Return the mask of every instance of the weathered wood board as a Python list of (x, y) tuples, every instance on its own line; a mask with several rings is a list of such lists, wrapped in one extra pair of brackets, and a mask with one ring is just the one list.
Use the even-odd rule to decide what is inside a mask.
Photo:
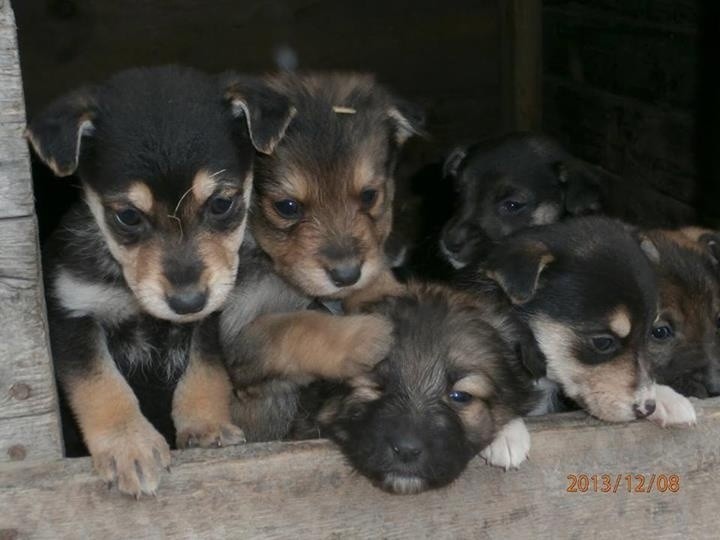
[[(619, 537), (715, 538), (720, 486), (720, 399), (694, 401), (699, 412), (699, 426), (685, 430), (661, 429), (647, 422), (610, 425), (596, 421), (579, 412), (533, 419), (530, 423), (532, 446), (530, 460), (517, 470), (503, 472), (475, 459), (461, 478), (448, 488), (413, 496), (386, 495), (351, 470), (331, 444), (321, 441), (251, 445), (220, 450), (175, 452), (173, 472), (165, 476), (157, 497), (135, 501), (108, 490), (92, 473), (89, 459), (65, 460), (44, 465), (0, 465), (0, 529), (14, 538), (343, 538), (455, 538), (594, 538), (615, 540)], [(651, 475), (679, 475), (679, 491), (658, 492), (657, 482), (650, 493), (627, 492), (625, 474), (646, 474), (645, 490)], [(595, 492), (590, 481), (586, 492), (568, 493), (568, 475), (574, 474), (622, 476), (616, 493)]]
[(57, 410), (57, 400), (49, 351), (36, 222), (27, 146), (22, 136), (25, 124), (25, 116), (14, 21), (9, 2), (0, 0), (0, 462), (9, 461), (60, 458), (62, 451)]

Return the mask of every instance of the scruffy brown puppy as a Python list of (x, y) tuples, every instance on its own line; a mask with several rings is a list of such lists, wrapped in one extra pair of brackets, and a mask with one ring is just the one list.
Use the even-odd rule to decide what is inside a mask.
[(657, 274), (660, 306), (659, 317), (652, 329), (650, 347), (656, 379), (660, 382), (668, 385), (684, 395), (703, 398), (720, 394), (720, 275), (718, 271), (718, 260), (712, 255), (719, 235), (713, 231), (691, 228), (676, 230), (654, 230), (643, 233), (642, 247), (652, 262)]
[(564, 393), (598, 418), (609, 421), (626, 421), (645, 417), (661, 425), (690, 425), (695, 423), (695, 412), (690, 402), (667, 386), (654, 384), (650, 346), (651, 329), (658, 321), (658, 300), (655, 275), (652, 266), (640, 247), (638, 239), (620, 222), (598, 217), (586, 217), (527, 230), (513, 236), (491, 253), (487, 261), (480, 265), (480, 272), (498, 282), (514, 305), (516, 313), (528, 323), (547, 362), (546, 377), (561, 387)]
[[(245, 229), (255, 151), (270, 152), (290, 119), (291, 109), (284, 97), (251, 81), (229, 84), (191, 69), (176, 67), (124, 70), (98, 86), (79, 89), (53, 103), (29, 124), (28, 137), (39, 157), (60, 177), (78, 173), (86, 200), (70, 211), (46, 247), (44, 262), (51, 342), (57, 376), (99, 474), (127, 494), (155, 493), (161, 470), (170, 460), (168, 443), (155, 428), (171, 419), (147, 417), (140, 410), (170, 409), (168, 392), (177, 386), (172, 397), (172, 417), (179, 447), (192, 443), (207, 446), (242, 443), (243, 433), (230, 422), (231, 387), (217, 349), (208, 344), (198, 323), (222, 306), (235, 281), (239, 249)], [(158, 374), (160, 382), (152, 388), (152, 407), (140, 402), (127, 380), (136, 372)]]
[[(320, 406), (317, 418), (321, 431), (335, 440), (354, 467), (383, 489), (395, 493), (407, 494), (447, 485), (459, 476), (473, 457), (480, 453), (490, 464), (505, 468), (516, 467), (526, 459), (530, 446), (530, 436), (521, 417), (532, 409), (538, 396), (530, 373), (522, 364), (539, 354), (532, 336), (512, 314), (506, 300), (496, 291), (481, 296), (459, 292), (443, 286), (412, 283), (399, 295), (363, 307), (364, 311), (383, 317), (393, 329), (392, 343), (386, 358), (367, 374), (347, 380), (345, 385), (336, 387), (333, 396)], [(316, 435), (317, 431), (309, 430), (306, 435)]]
[[(343, 377), (366, 369), (384, 356), (391, 331), (372, 315), (356, 315), (340, 318), (305, 309), (316, 299), (341, 299), (353, 295), (372, 295), (373, 289), (395, 285), (385, 263), (383, 246), (392, 225), (393, 174), (398, 153), (405, 140), (419, 130), (420, 118), (369, 76), (355, 75), (300, 76), (286, 74), (267, 79), (268, 86), (290, 100), (297, 112), (273, 156), (260, 156), (257, 163), (254, 198), (250, 214), (251, 236), (241, 254), (241, 267), (233, 298), (221, 316), (221, 338), (230, 373), (242, 399), (236, 410), (236, 419), (252, 441), (283, 437), (296, 410), (297, 384), (308, 373), (328, 378)], [(277, 377), (257, 390), (270, 373)], [(252, 384), (253, 392), (241, 391)]]

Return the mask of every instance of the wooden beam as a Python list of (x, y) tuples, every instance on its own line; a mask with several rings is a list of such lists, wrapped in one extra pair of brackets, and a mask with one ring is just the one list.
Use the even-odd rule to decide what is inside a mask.
[(540, 129), (542, 116), (542, 0), (499, 0), (501, 35), (501, 93), (503, 101), (503, 126), (506, 131), (523, 131)]
[[(685, 430), (664, 430), (644, 421), (622, 424), (604, 424), (579, 412), (531, 419), (532, 446), (530, 460), (517, 470), (506, 472), (487, 466), (478, 457), (451, 487), (412, 496), (387, 495), (350, 470), (341, 455), (326, 441), (258, 444), (220, 450), (175, 452), (173, 473), (165, 475), (157, 497), (135, 501), (107, 489), (92, 473), (89, 459), (64, 460), (48, 464), (0, 466), (0, 533), (19, 538), (154, 538), (177, 537), (214, 538), (495, 538), (586, 537), (615, 540), (619, 537), (715, 537), (715, 518), (720, 493), (720, 398), (694, 402), (699, 415), (698, 427)], [(602, 479), (596, 492), (590, 479), (586, 492), (568, 493), (568, 475), (611, 475), (613, 485), (619, 474), (618, 492), (602, 493)], [(652, 474), (656, 477), (651, 493), (628, 492), (626, 474), (644, 474), (646, 491)], [(671, 493), (663, 481), (657, 485), (658, 475), (677, 475), (680, 487)], [(633, 491), (639, 483), (632, 477)]]
[(56, 392), (49, 350), (36, 219), (34, 215), (33, 191), (27, 145), (22, 137), (25, 124), (25, 113), (13, 14), (8, 0), (0, 0), (0, 462), (11, 461), (62, 458), (62, 450)]

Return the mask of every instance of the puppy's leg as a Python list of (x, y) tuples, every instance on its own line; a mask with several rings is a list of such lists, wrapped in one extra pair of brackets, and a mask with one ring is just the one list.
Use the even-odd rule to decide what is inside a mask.
[(200, 323), (193, 335), (189, 363), (177, 386), (173, 397), (172, 414), (177, 433), (176, 441), (179, 448), (198, 446), (205, 447), (220, 447), (241, 444), (245, 442), (244, 432), (231, 421), (231, 412), (232, 388), (227, 371), (222, 363), (217, 340), (217, 320), (212, 317)]
[(116, 482), (120, 491), (138, 497), (142, 494), (154, 494), (158, 486), (161, 470), (170, 465), (170, 450), (165, 440), (142, 414), (136, 397), (116, 366), (107, 349), (100, 328), (90, 319), (65, 320), (65, 325), (55, 325), (55, 332), (62, 326), (69, 331), (66, 337), (67, 346), (63, 348), (56, 336), (52, 343), (58, 347), (54, 349), (61, 384), (67, 395), (74, 414), (77, 419), (97, 473), (109, 483)]
[(392, 323), (380, 315), (360, 315), (336, 316), (311, 311), (265, 315), (257, 318), (242, 330), (242, 351), (236, 355), (239, 361), (229, 366), (235, 387), (250, 386), (272, 376), (304, 381), (313, 377), (332, 379), (344, 379), (367, 372), (388, 354), (392, 339)]
[(654, 413), (647, 417), (651, 421), (662, 427), (689, 427), (695, 425), (697, 421), (696, 412), (691, 402), (685, 397), (678, 393), (670, 387), (665, 385), (655, 385), (655, 396), (656, 408)]
[(480, 456), (486, 460), (488, 464), (495, 466), (504, 468), (506, 471), (510, 468), (516, 468), (527, 459), (530, 447), (530, 435), (522, 418), (515, 418), (505, 425), (498, 433), (493, 441), (484, 449), (480, 452)]

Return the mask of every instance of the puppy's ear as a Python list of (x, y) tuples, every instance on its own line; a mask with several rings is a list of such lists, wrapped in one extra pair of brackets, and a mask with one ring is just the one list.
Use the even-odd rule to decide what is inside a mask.
[(595, 213), (601, 210), (601, 199), (600, 188), (597, 181), (584, 166), (577, 163), (567, 162), (556, 162), (552, 167), (557, 177), (564, 189), (565, 212), (572, 216), (580, 216)]
[(420, 135), (424, 135), (425, 117), (424, 111), (419, 107), (403, 100), (396, 99), (394, 105), (389, 108), (387, 113), (394, 131), (395, 140), (399, 145), (403, 145), (411, 136)]
[(464, 161), (467, 156), (468, 151), (468, 147), (457, 147), (452, 150), (445, 160), (442, 171), (443, 175), (443, 178), (453, 178), (457, 177)]
[(522, 337), (520, 341), (516, 344), (516, 353), (521, 363), (524, 367), (536, 380), (546, 376), (547, 372), (546, 368), (547, 364), (546, 358), (540, 349), (532, 334), (528, 331), (528, 335)]
[(36, 117), (30, 123), (25, 132), (26, 137), (39, 157), (57, 176), (62, 177), (71, 175), (77, 170), (83, 138), (91, 136), (94, 131), (94, 124), (97, 113), (97, 91), (93, 88), (82, 88), (60, 98), (52, 103)]
[(498, 283), (503, 290), (513, 303), (517, 305), (525, 304), (533, 298), (537, 290), (541, 273), (555, 259), (546, 245), (539, 241), (525, 240), (517, 240), (501, 246), (492, 251), (482, 268), (488, 277)]
[(225, 99), (229, 102), (233, 116), (245, 119), (251, 141), (256, 150), (264, 154), (272, 154), (277, 144), (282, 138), (296, 111), (287, 97), (269, 87), (265, 82), (257, 78), (238, 75), (230, 73), (221, 76), (221, 84)]

